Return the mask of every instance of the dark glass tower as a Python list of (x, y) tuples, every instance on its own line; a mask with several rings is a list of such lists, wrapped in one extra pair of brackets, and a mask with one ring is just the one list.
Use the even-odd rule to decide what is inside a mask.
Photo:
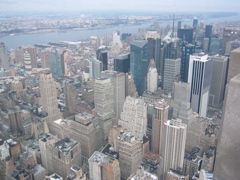
[(62, 67), (61, 59), (57, 50), (55, 50), (51, 52), (50, 57), (50, 70), (54, 79), (57, 79), (63, 76), (63, 72)]
[(108, 70), (108, 53), (105, 47), (100, 46), (98, 50), (96, 51), (96, 55), (97, 59), (103, 63), (103, 71)]
[(114, 58), (114, 71), (120, 72), (127, 73), (130, 71), (130, 54), (124, 54), (122, 55), (117, 56), (119, 57)]
[(134, 78), (134, 82), (136, 86), (137, 91), (140, 97), (143, 93), (146, 90), (147, 80), (146, 80), (148, 68), (149, 61), (148, 58), (148, 42), (145, 40), (141, 41), (136, 41), (130, 44), (130, 72), (133, 74)]
[(193, 29), (178, 29), (178, 33), (176, 34), (178, 34), (178, 38), (183, 39), (181, 40), (185, 41), (189, 43), (192, 43), (193, 41)]
[(211, 38), (212, 36), (212, 30), (213, 26), (211, 25), (206, 25), (205, 30), (205, 38)]
[(182, 46), (182, 50), (181, 65), (180, 74), (181, 72), (181, 81), (186, 82), (188, 82), (188, 76), (189, 64), (189, 59), (191, 54), (192, 56), (194, 52), (195, 54), (195, 46), (191, 44), (183, 44)]
[(159, 69), (161, 68), (160, 65), (161, 47), (161, 39), (157, 38), (150, 38), (146, 39), (148, 40), (148, 57), (149, 61), (152, 59), (154, 59), (156, 66), (158, 74), (160, 74), (161, 70)]

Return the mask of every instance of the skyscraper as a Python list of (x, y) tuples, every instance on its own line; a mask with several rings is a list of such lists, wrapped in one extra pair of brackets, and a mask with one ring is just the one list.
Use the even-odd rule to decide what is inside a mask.
[(146, 135), (147, 125), (147, 107), (145, 104), (143, 99), (127, 96), (123, 106), (123, 110), (121, 113), (121, 117), (119, 121), (119, 125), (120, 125), (132, 133), (138, 140), (142, 140), (144, 135)]
[(60, 53), (56, 50), (52, 50), (54, 51), (51, 51), (50, 58), (50, 70), (54, 79), (57, 79), (63, 76), (63, 74), (64, 76), (62, 67), (61, 63), (61, 60), (59, 54)]
[(213, 26), (211, 25), (206, 25), (205, 30), (205, 38), (211, 38), (212, 36), (212, 30)]
[(156, 66), (153, 59), (151, 59), (149, 64), (147, 76), (147, 91), (153, 92), (157, 91), (158, 83), (158, 75), (157, 71)]
[(149, 38), (147, 39), (148, 41), (148, 57), (149, 61), (152, 59), (154, 59), (156, 65), (157, 71), (159, 74), (161, 71), (161, 64), (160, 60), (161, 56), (161, 39), (159, 38)]
[(113, 100), (113, 86), (110, 79), (106, 78), (100, 78), (102, 79), (97, 79), (95, 80), (94, 91), (94, 96), (95, 108), (100, 119), (100, 123), (103, 129), (103, 140), (107, 140), (109, 133), (110, 130), (112, 126), (112, 119), (114, 115)]
[(193, 23), (193, 27), (195, 28), (198, 24), (198, 19), (195, 17), (194, 16)]
[(162, 174), (160, 175), (160, 179), (165, 179), (165, 178), (167, 174), (168, 170), (173, 169), (175, 170), (183, 168), (184, 156), (185, 147), (187, 130), (187, 125), (182, 123), (181, 119), (172, 119), (164, 123), (163, 132), (162, 144), (161, 149), (163, 162), (162, 165)]
[(120, 72), (127, 73), (130, 71), (130, 54), (123, 54), (121, 55), (120, 55), (115, 58), (114, 59), (114, 71)]
[(231, 82), (229, 81), (235, 76), (240, 73), (240, 48), (238, 48), (236, 49), (232, 51), (231, 51), (229, 64), (228, 73), (227, 82)]
[(120, 118), (120, 114), (122, 111), (125, 98), (125, 75), (124, 73), (120, 73), (113, 71), (102, 71), (101, 75), (103, 79), (104, 78), (110, 78), (113, 85), (113, 97), (114, 113), (116, 118), (118, 119)]
[(182, 46), (182, 50), (181, 65), (180, 74), (181, 72), (181, 81), (186, 82), (188, 82), (188, 77), (189, 65), (190, 55), (193, 55), (195, 52), (195, 46), (191, 44), (185, 44), (185, 42)]
[(173, 84), (176, 77), (176, 76), (180, 75), (180, 71), (181, 59), (179, 58), (177, 59), (165, 59), (164, 68), (164, 74), (163, 78), (164, 76), (163, 83), (163, 89), (165, 93), (171, 93), (172, 91)]
[(166, 101), (162, 100), (156, 103), (155, 104), (155, 114), (154, 116), (152, 125), (153, 129), (153, 133), (152, 142), (153, 152), (157, 154), (161, 155), (162, 152), (161, 151), (162, 142), (163, 134), (164, 123), (167, 122), (168, 118), (168, 111), (169, 107)]
[(26, 73), (27, 74), (31, 74), (32, 67), (31, 64), (31, 59), (30, 54), (26, 51), (24, 54), (24, 65)]
[(105, 47), (106, 46), (100, 46), (98, 50), (96, 52), (96, 58), (100, 61), (102, 62), (102, 70), (108, 70), (108, 53)]
[(97, 79), (101, 77), (101, 71), (103, 71), (103, 63), (95, 58), (92, 58), (89, 63), (90, 77), (95, 78), (93, 79)]
[(136, 86), (139, 96), (142, 96), (143, 92), (146, 90), (147, 82), (147, 68), (149, 63), (148, 56), (148, 45), (147, 41), (143, 40), (144, 41), (136, 41), (130, 44), (130, 72), (133, 74), (134, 78), (134, 82)]
[(228, 61), (228, 57), (222, 56), (216, 56), (218, 55), (210, 57), (211, 58), (213, 62), (213, 66), (211, 84), (209, 96), (209, 105), (220, 108), (222, 106), (224, 98), (227, 75)]
[(27, 47), (23, 47), (23, 49), (26, 53), (26, 50), (30, 55), (31, 62), (32, 68), (37, 68), (38, 67), (37, 60), (38, 60), (37, 55), (37, 48), (29, 46)]
[(198, 55), (190, 55), (189, 69), (188, 80), (189, 85), (190, 83), (191, 89), (191, 93), (190, 97), (191, 105), (193, 111), (198, 113), (200, 116), (205, 117), (207, 116), (208, 101), (210, 88), (211, 83), (212, 69), (212, 60), (207, 57), (209, 56), (204, 54), (200, 54)]
[(4, 43), (2, 42), (0, 42), (0, 66), (1, 64), (2, 68), (7, 69), (9, 69), (9, 64), (7, 50)]
[(224, 106), (223, 117), (223, 123), (221, 129), (219, 143), (217, 149), (215, 165), (214, 170), (214, 179), (216, 180), (235, 179), (240, 177), (240, 173), (239, 169), (240, 165), (239, 152), (240, 154), (239, 141), (240, 132), (239, 129), (239, 121), (240, 113), (239, 109), (240, 95), (239, 97), (240, 91), (240, 73), (230, 80), (229, 84), (227, 85), (226, 98)]
[(41, 52), (41, 56), (42, 68), (50, 68), (50, 59), (51, 51), (48, 49), (45, 50)]
[(181, 40), (185, 41), (189, 43), (193, 43), (193, 29), (178, 29), (177, 36), (178, 34), (178, 38), (183, 39)]
[(48, 112), (48, 123), (49, 123), (61, 118), (62, 116), (58, 107), (56, 83), (52, 77), (52, 74), (48, 73), (50, 74), (42, 74), (41, 73), (39, 82), (40, 96), (41, 94), (40, 101), (41, 106), (42, 104), (43, 109), (47, 114)]
[(78, 97), (78, 90), (74, 86), (73, 82), (69, 82), (65, 81), (64, 84), (64, 93), (66, 109), (68, 110), (70, 114), (74, 114), (74, 113), (76, 106), (80, 101), (80, 99)]

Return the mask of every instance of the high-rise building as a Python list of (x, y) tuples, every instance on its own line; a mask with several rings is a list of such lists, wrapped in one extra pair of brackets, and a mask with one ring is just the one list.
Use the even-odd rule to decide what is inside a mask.
[(120, 180), (121, 176), (120, 175), (120, 170), (119, 163), (117, 159), (112, 159), (108, 156), (100, 152), (96, 151), (95, 151), (89, 159), (88, 161), (89, 167), (89, 173), (90, 179), (95, 180), (103, 180), (101, 179), (108, 180)]
[(164, 123), (167, 122), (168, 118), (168, 111), (169, 107), (166, 101), (162, 100), (156, 103), (155, 104), (155, 112), (152, 124), (153, 130), (152, 145), (154, 154), (155, 153), (161, 155), (162, 152), (161, 151), (162, 142), (163, 134)]
[(212, 36), (212, 30), (213, 26), (211, 25), (206, 25), (205, 30), (205, 38), (211, 38)]
[(216, 56), (218, 55), (210, 57), (212, 60), (213, 64), (212, 75), (210, 91), (209, 96), (209, 105), (211, 106), (218, 107), (218, 108), (222, 107), (223, 102), (225, 93), (226, 80), (227, 76), (228, 61), (228, 57), (222, 56)]
[(100, 61), (102, 62), (102, 70), (108, 70), (108, 53), (105, 47), (106, 46), (100, 46), (98, 50), (96, 52), (96, 58)]
[(81, 143), (82, 159), (85, 163), (89, 157), (90, 158), (97, 146), (95, 146), (96, 142), (95, 129), (93, 122), (94, 124), (94, 115), (84, 112), (85, 113), (80, 113), (76, 115), (75, 116), (75, 120), (73, 120), (69, 121), (70, 127), (70, 134), (71, 138)]
[(221, 54), (222, 43), (222, 39), (216, 38), (211, 38), (210, 44), (209, 45), (209, 49), (210, 55), (214, 55)]
[(26, 53), (26, 51), (30, 54), (31, 64), (32, 68), (37, 68), (38, 67), (37, 60), (38, 60), (37, 55), (37, 48), (29, 46), (30, 47), (23, 47), (23, 49)]
[(140, 141), (135, 139), (135, 137), (130, 134), (129, 134), (130, 136), (127, 136), (123, 139), (125, 140), (120, 141), (119, 148), (119, 161), (121, 173), (121, 177), (124, 179), (126, 179), (132, 174), (136, 172), (138, 166), (139, 167), (141, 165), (142, 159), (141, 149), (141, 145)]
[(141, 40), (143, 41), (136, 41), (130, 44), (130, 71), (133, 75), (134, 79), (134, 82), (136, 86), (137, 91), (139, 96), (142, 96), (143, 92), (146, 90), (147, 82), (147, 68), (149, 63), (148, 56), (148, 42), (145, 40)]
[(53, 78), (51, 73), (48, 74), (42, 74), (41, 73), (39, 82), (40, 96), (41, 94), (40, 101), (41, 106), (42, 104), (43, 109), (47, 114), (48, 112), (48, 123), (53, 122), (53, 121), (61, 118), (62, 116), (62, 115), (59, 108), (58, 109), (57, 94), (56, 83)]
[(154, 37), (150, 38), (147, 38), (148, 44), (148, 57), (149, 61), (152, 59), (154, 59), (156, 66), (158, 74), (161, 73), (161, 61), (160, 63), (161, 57), (161, 41), (160, 37), (156, 38), (152, 38)]
[(24, 54), (24, 65), (26, 72), (26, 74), (31, 74), (32, 67), (31, 64), (31, 59), (30, 54), (26, 51)]
[(172, 119), (164, 123), (163, 132), (162, 144), (161, 149), (163, 162), (162, 165), (162, 169), (160, 177), (160, 179), (165, 179), (168, 171), (171, 169), (177, 170), (183, 168), (184, 156), (185, 147), (187, 131), (187, 125), (183, 123), (180, 119)]
[(208, 56), (208, 55), (203, 54), (200, 54), (196, 55), (190, 55), (189, 69), (188, 80), (189, 85), (190, 84), (191, 88), (191, 92), (190, 96), (191, 106), (193, 111), (198, 113), (200, 116), (205, 117), (207, 116), (208, 101), (211, 82), (212, 72), (212, 61)]
[(198, 24), (198, 19), (195, 17), (194, 16), (193, 23), (193, 27), (196, 27)]
[(42, 161), (43, 162), (47, 163), (47, 167), (46, 168), (48, 171), (55, 172), (61, 176), (65, 179), (70, 172), (72, 166), (76, 165), (77, 166), (81, 167), (82, 162), (81, 161), (81, 148), (80, 143), (69, 138), (65, 138), (60, 140), (56, 139), (55, 139), (49, 135), (45, 135), (47, 136), (39, 140), (41, 154), (43, 154), (43, 157), (41, 157)]
[(61, 57), (61, 67), (63, 75), (68, 75), (67, 59), (67, 52), (65, 49), (61, 54), (60, 59)]
[(178, 21), (178, 29), (181, 29), (182, 25), (182, 22), (180, 21)]
[(191, 124), (192, 121), (194, 116), (191, 106), (190, 99), (190, 84), (188, 83), (178, 82), (174, 82), (173, 87), (173, 99), (171, 102), (171, 107), (173, 107), (173, 118), (177, 118), (182, 119), (182, 121), (183, 123), (188, 125)]
[(235, 179), (240, 177), (240, 172), (238, 167), (240, 167), (239, 152), (240, 152), (239, 145), (239, 138), (240, 134), (239, 127), (239, 119), (240, 113), (239, 109), (240, 95), (239, 97), (240, 91), (240, 74), (239, 74), (232, 78), (227, 86), (226, 97), (224, 106), (223, 117), (223, 125), (222, 123), (221, 128), (218, 147), (217, 148), (216, 159), (214, 167), (214, 179), (216, 180), (231, 179)]
[(120, 55), (115, 58), (114, 59), (114, 71), (120, 72), (127, 73), (130, 71), (130, 54), (123, 54), (121, 55)]
[(153, 92), (157, 91), (158, 83), (158, 75), (155, 63), (153, 59), (151, 59), (149, 64), (147, 76), (147, 91), (152, 92)]
[(78, 94), (78, 90), (77, 89), (74, 85), (73, 82), (69, 82), (65, 81), (64, 84), (64, 93), (66, 109), (68, 110), (70, 114), (74, 114), (74, 113), (76, 106), (80, 101)]
[(142, 140), (144, 135), (146, 135), (147, 125), (147, 107), (145, 104), (143, 99), (127, 96), (123, 106), (123, 110), (121, 113), (121, 117), (119, 121), (119, 125), (120, 125), (132, 133), (137, 139)]
[(22, 135), (23, 131), (23, 126), (20, 110), (14, 109), (10, 110), (8, 110), (8, 118), (11, 131), (12, 135), (18, 135), (16, 134), (21, 133)]
[(185, 41), (189, 43), (193, 43), (193, 29), (192, 28), (190, 29), (178, 29), (177, 36), (178, 34), (178, 38), (183, 39), (181, 40)]
[(113, 71), (102, 71), (101, 76), (103, 78), (110, 78), (113, 85), (113, 101), (115, 117), (118, 119), (120, 118), (120, 114), (122, 111), (125, 98), (125, 75), (124, 73), (120, 73)]
[(4, 43), (2, 42), (0, 42), (0, 66), (1, 64), (2, 68), (7, 69), (9, 69), (9, 63), (8, 58), (9, 60), (7, 50)]
[(51, 51), (47, 49), (41, 52), (41, 56), (42, 68), (50, 68), (50, 59)]
[(238, 48), (236, 49), (232, 51), (231, 50), (229, 65), (228, 69), (228, 73), (227, 82), (231, 82), (229, 81), (235, 76), (240, 73), (240, 48)]
[(230, 41), (226, 43), (226, 47), (225, 52), (226, 55), (230, 55), (231, 51), (240, 47), (240, 40), (233, 40), (235, 41)]
[(181, 63), (181, 67), (180, 71), (181, 75), (181, 81), (186, 82), (188, 82), (188, 77), (189, 65), (190, 55), (193, 55), (195, 52), (195, 46), (192, 44), (185, 44), (185, 42), (182, 46), (182, 50)]
[(101, 71), (103, 71), (103, 63), (95, 58), (92, 58), (89, 63), (90, 77), (95, 78), (93, 79), (97, 79), (101, 77)]
[(165, 93), (172, 93), (172, 89), (175, 78), (180, 75), (180, 71), (181, 59), (179, 58), (177, 59), (165, 59), (164, 68), (164, 74), (163, 78), (164, 76), (163, 83), (163, 89)]
[(113, 98), (113, 84), (111, 83), (111, 79), (105, 78), (100, 78), (102, 79), (97, 79), (95, 80), (94, 91), (94, 98), (95, 108), (98, 116), (99, 116), (102, 128), (103, 128), (103, 140), (106, 141), (108, 137), (112, 124), (112, 119), (114, 115)]
[(57, 79), (63, 76), (63, 70), (62, 68), (60, 56), (58, 51), (57, 50), (53, 50), (52, 52), (51, 50), (50, 59), (50, 70), (54, 79)]
[(223, 37), (222, 50), (222, 54), (225, 55), (225, 54), (229, 55), (230, 54), (225, 52), (226, 48), (226, 46), (227, 42), (239, 39), (240, 32), (239, 29), (238, 29), (235, 27), (230, 26), (232, 27), (226, 27), (224, 28)]

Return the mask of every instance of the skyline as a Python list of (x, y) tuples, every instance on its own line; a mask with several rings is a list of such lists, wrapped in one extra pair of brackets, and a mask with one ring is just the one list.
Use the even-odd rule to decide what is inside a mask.
[(180, 3), (176, 1), (164, 2), (160, 2), (155, 0), (151, 0), (147, 1), (141, 0), (136, 1), (136, 0), (129, 1), (125, 0), (113, 0), (115, 1), (107, 0), (101, 0), (103, 1), (97, 0), (82, 1), (72, 0), (61, 0), (57, 1), (49, 0), (33, 0), (35, 1), (27, 0), (20, 1), (14, 0), (2, 0), (0, 3), (0, 11), (4, 12), (11, 13), (22, 11), (30, 12), (34, 11), (38, 12), (42, 12), (57, 11), (55, 12), (64, 11), (115, 11), (113, 10), (120, 11), (148, 11), (172, 12), (175, 4), (175, 11), (178, 12), (239, 12), (240, 6), (237, 0), (228, 0), (228, 8), (226, 8), (226, 0), (213, 0), (211, 1), (203, 0), (196, 5), (191, 2), (193, 1), (187, 0), (182, 0)]

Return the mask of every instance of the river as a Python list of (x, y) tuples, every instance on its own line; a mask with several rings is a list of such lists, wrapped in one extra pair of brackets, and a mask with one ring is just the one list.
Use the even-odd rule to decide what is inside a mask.
[[(38, 44), (48, 44), (49, 42), (70, 41), (78, 41), (82, 39), (87, 39), (91, 36), (98, 36), (102, 38), (104, 37), (104, 34), (111, 34), (116, 30), (120, 31), (120, 33), (130, 33), (135, 34), (138, 32), (138, 28), (141, 27), (147, 27), (152, 23), (146, 23), (148, 24), (136, 25), (122, 26), (112, 27), (99, 29), (87, 30), (69, 31), (59, 32), (61, 31), (43, 33), (25, 34), (19, 34), (11, 36), (6, 36), (0, 37), (0, 42), (4, 42), (7, 48), (9, 49), (13, 49), (18, 48), (18, 47), (23, 45), (24, 46)], [(234, 17), (216, 18), (211, 19), (207, 20), (203, 20), (205, 24), (222, 22), (226, 21), (235, 20), (239, 20), (240, 16), (232, 16)], [(163, 22), (159, 24), (163, 27), (167, 25), (167, 24), (171, 24), (171, 22)], [(192, 20), (183, 22), (181, 23), (184, 24), (192, 25)], [(174, 26), (177, 26), (176, 22)]]

